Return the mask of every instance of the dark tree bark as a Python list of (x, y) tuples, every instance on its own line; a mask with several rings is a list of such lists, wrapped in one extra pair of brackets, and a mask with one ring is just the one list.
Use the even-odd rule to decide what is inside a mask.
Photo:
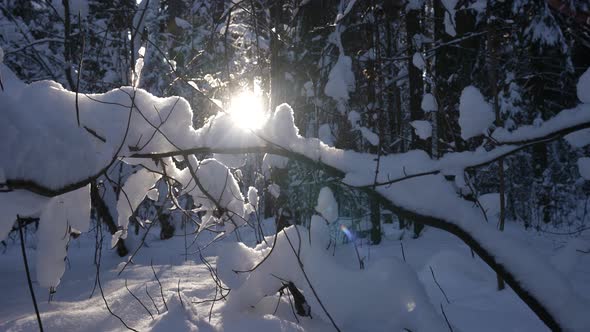
[[(100, 195), (97, 184), (95, 181), (91, 183), (91, 188), (90, 192), (92, 208), (96, 211), (96, 221), (105, 223), (111, 235), (115, 234), (118, 230), (118, 228), (106, 204)], [(120, 238), (116, 244), (117, 252), (120, 257), (124, 257), (128, 254), (128, 250), (125, 245), (124, 240)]]

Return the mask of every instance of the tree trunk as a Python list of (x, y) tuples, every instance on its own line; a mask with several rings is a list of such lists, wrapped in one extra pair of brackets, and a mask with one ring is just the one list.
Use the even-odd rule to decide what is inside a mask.
[[(489, 14), (490, 6), (488, 3), (488, 20), (487, 41), (489, 57), (488, 68), (488, 73), (490, 89), (493, 100), (493, 104), (495, 115), (495, 125), (499, 128), (502, 124), (498, 96), (498, 78), (497, 80), (498, 56), (497, 52), (498, 46), (498, 38), (496, 29), (493, 20)], [(498, 161), (498, 175), (499, 187), (500, 209), (498, 228), (500, 231), (504, 231), (505, 215), (505, 201), (504, 168), (504, 158), (500, 158)], [(497, 286), (498, 290), (503, 290), (505, 287), (504, 281), (498, 273), (497, 276)]]

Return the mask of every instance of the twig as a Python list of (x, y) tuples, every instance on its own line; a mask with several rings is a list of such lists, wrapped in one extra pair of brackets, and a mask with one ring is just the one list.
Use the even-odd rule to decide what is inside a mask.
[(121, 275), (121, 274), (132, 261), (132, 260), (138, 252), (143, 246), (145, 242), (147, 236), (151, 228), (154, 224), (154, 222), (153, 222), (151, 223), (150, 223), (145, 232), (141, 240), (140, 244), (135, 250), (129, 258), (123, 267), (118, 273), (118, 276)]
[(276, 315), (281, 299), (284, 293), (283, 288), (279, 290), (279, 298), (277, 302), (277, 304), (274, 310), (273, 315)]
[(161, 283), (157, 275), (153, 266), (153, 262), (151, 259), (150, 264), (150, 265), (156, 280), (158, 282), (160, 289), (161, 296), (165, 307), (166, 309), (167, 312), (168, 310), (168, 308), (164, 297), (162, 284)]
[(145, 288), (146, 293), (151, 300), (153, 304), (156, 309), (157, 313), (160, 314), (160, 312), (153, 298), (149, 293), (148, 290), (147, 285), (146, 283)]
[(259, 262), (253, 267), (247, 270), (233, 270), (234, 273), (242, 273), (251, 272), (253, 271), (268, 259), (268, 258), (272, 253), (275, 247), (277, 242), (278, 234), (275, 234), (271, 248), (268, 254)]
[(19, 225), (19, 232), (20, 236), (21, 248), (28, 284), (29, 289), (33, 303), (38, 323), (40, 332), (44, 331), (36, 299), (30, 275), (30, 272), (27, 259), (24, 241), (23, 231), (21, 225), (21, 218), (17, 214), (17, 218)]
[(288, 292), (287, 297), (294, 317), (296, 320), (298, 324), (299, 322), (299, 320), (296, 314), (295, 309), (293, 303), (293, 301), (291, 299), (291, 294), (289, 290), (289, 294)]
[(303, 269), (303, 264), (300, 258), (297, 254), (297, 252), (287, 234), (283, 228), (283, 232), (291, 248), (297, 259), (299, 264), (298, 264), (307, 283), (321, 307), (324, 312), (325, 313), (336, 330), (339, 332), (341, 331), (323, 304), (314, 288), (311, 283), (304, 268)]
[(149, 310), (137, 296), (133, 294), (129, 288), (128, 289), (127, 283), (127, 279), (125, 279), (125, 286), (128, 291), (137, 302), (139, 302), (143, 308), (147, 311), (151, 318), (154, 319), (153, 315), (152, 314)]
[(405, 252), (404, 249), (403, 242), (400, 241), (400, 244), (402, 255), (404, 262), (408, 262), (406, 260)]
[(219, 289), (219, 287), (216, 287), (215, 290), (215, 294), (212, 302), (210, 308), (208, 315), (208, 322), (210, 322), (211, 321), (212, 311), (217, 298), (217, 294)]
[(429, 266), (433, 279), (436, 284), (444, 296), (448, 304), (450, 304), (450, 302), (446, 294), (439, 283), (435, 277), (435, 275), (431, 266)]
[(180, 279), (179, 277), (177, 288), (178, 296), (181, 304), (184, 309), (184, 304), (181, 296), (180, 289)]
[[(85, 48), (85, 38), (83, 34), (82, 35), (81, 52), (80, 56), (80, 60), (78, 66), (77, 78), (75, 96), (76, 117), (77, 121), (78, 127), (80, 127), (80, 114), (78, 98), (79, 96), (79, 89), (82, 67)], [(82, 32), (81, 23), (81, 15), (79, 12), (78, 19), (78, 26), (80, 30), (80, 34)]]
[(452, 327), (444, 311), (442, 303), (440, 305), (441, 311), (446, 322), (448, 327), (449, 327), (450, 332), (454, 332), (453, 331)]
[(110, 314), (118, 319), (127, 329), (135, 332), (139, 332), (139, 331), (127, 325), (123, 319), (112, 311), (109, 306), (105, 296), (104, 293), (101, 282), (100, 277), (100, 263), (102, 248), (102, 227), (101, 227), (97, 230), (99, 230), (101, 234), (100, 238), (101, 238), (99, 254), (99, 260), (97, 265), (96, 266), (96, 278), (97, 282), (101, 295), (102, 298), (106, 307)]
[(106, 143), (106, 139), (103, 137), (97, 134), (96, 131), (84, 125), (83, 128), (89, 133), (104, 143)]

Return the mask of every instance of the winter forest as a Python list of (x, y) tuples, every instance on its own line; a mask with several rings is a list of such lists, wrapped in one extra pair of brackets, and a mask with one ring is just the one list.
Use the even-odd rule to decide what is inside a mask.
[(590, 0), (0, 0), (0, 331), (217, 331), (590, 331)]

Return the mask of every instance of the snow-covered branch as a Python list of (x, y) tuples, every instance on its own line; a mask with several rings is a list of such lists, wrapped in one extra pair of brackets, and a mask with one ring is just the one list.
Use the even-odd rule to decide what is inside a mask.
[[(145, 162), (159, 169), (150, 159), (164, 159), (169, 166), (168, 175), (182, 183), (190, 178), (211, 179), (201, 186), (226, 206), (235, 208), (244, 202), (225, 166), (213, 160), (189, 170), (175, 170), (171, 157), (203, 153), (271, 153), (297, 159), (323, 169), (349, 186), (356, 187), (381, 200), (388, 209), (418, 222), (451, 232), (465, 242), (495, 271), (505, 280), (525, 303), (553, 330), (581, 330), (590, 325), (589, 316), (584, 314), (590, 306), (576, 294), (567, 280), (541, 257), (524, 245), (498, 233), (492, 225), (486, 223), (480, 210), (456, 194), (454, 184), (445, 179), (444, 174), (461, 175), (464, 169), (492, 161), (531, 144), (547, 141), (588, 127), (590, 120), (590, 105), (583, 104), (574, 109), (565, 111), (538, 127), (526, 127), (509, 133), (499, 130), (490, 136), (497, 146), (489, 151), (481, 150), (447, 155), (439, 160), (433, 160), (422, 150), (380, 157), (378, 175), (375, 179), (376, 159), (374, 155), (329, 147), (318, 139), (301, 137), (294, 122), (292, 109), (287, 104), (280, 105), (260, 130), (246, 130), (238, 126), (230, 114), (220, 113), (210, 118), (202, 128), (194, 130), (191, 125), (192, 110), (186, 101), (180, 97), (158, 98), (140, 89), (125, 87), (102, 94), (79, 96), (80, 122), (105, 140), (101, 140), (76, 124), (75, 94), (64, 89), (57, 83), (44, 81), (26, 85), (18, 80), (1, 64), (0, 70), (5, 88), (0, 94), (2, 109), (0, 152), (5, 157), (0, 160), (0, 182), (6, 192), (0, 194), (2, 206), (8, 206), (19, 200), (25, 203), (12, 207), (11, 213), (27, 216), (41, 212), (41, 224), (46, 228), (59, 210), (58, 205), (68, 207), (89, 205), (90, 197), (86, 186), (102, 174), (115, 158), (131, 163)], [(149, 183), (137, 183), (131, 189), (135, 205), (158, 177), (149, 178)], [(87, 210), (73, 209), (56, 216), (63, 221), (69, 216), (80, 222)], [(0, 221), (0, 235), (12, 226), (10, 213)], [(55, 286), (60, 276), (53, 275), (44, 284)], [(54, 260), (62, 259), (65, 252), (54, 252)], [(26, 192), (55, 197), (49, 200)], [(389, 182), (388, 186), (373, 187), (369, 185)], [(229, 191), (225, 192), (228, 179), (231, 183)], [(213, 188), (221, 182), (222, 188)], [(390, 181), (399, 178), (405, 181)]]

